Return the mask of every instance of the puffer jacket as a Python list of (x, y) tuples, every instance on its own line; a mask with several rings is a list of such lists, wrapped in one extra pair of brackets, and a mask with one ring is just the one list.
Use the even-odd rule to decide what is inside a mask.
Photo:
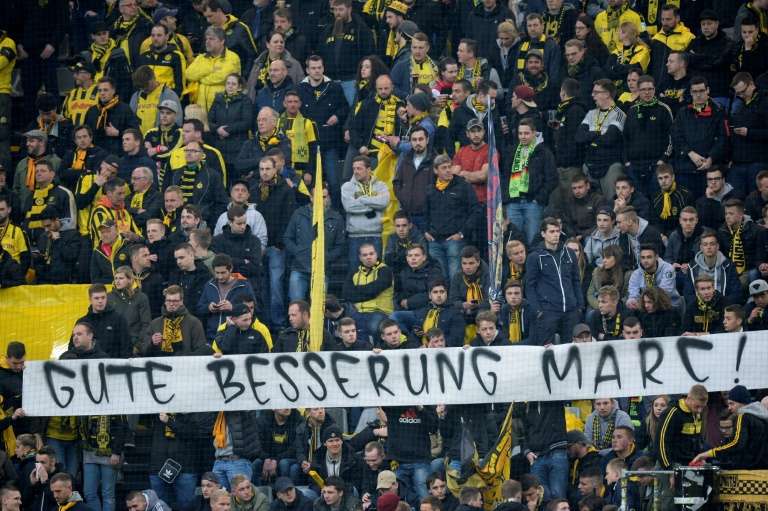
[(402, 300), (407, 300), (407, 307), (403, 310), (416, 310), (427, 306), (429, 301), (429, 287), (430, 283), (443, 279), (443, 273), (440, 264), (435, 260), (427, 259), (422, 267), (414, 269), (410, 267), (404, 268), (397, 276), (395, 282), (395, 303), (396, 309), (404, 309), (399, 305)]

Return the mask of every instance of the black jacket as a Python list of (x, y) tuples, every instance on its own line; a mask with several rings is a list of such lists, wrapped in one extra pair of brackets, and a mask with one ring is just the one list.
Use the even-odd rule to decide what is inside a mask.
[(308, 419), (303, 420), (296, 426), (295, 441), (295, 451), (298, 462), (308, 461), (315, 458), (314, 454), (322, 445), (322, 433), (329, 427), (336, 425), (334, 419), (328, 415), (325, 415), (324, 421), (321, 425), (310, 424)]
[(459, 232), (467, 236), (475, 230), (482, 212), (473, 188), (468, 182), (459, 176), (454, 176), (445, 190), (440, 191), (434, 186), (430, 187), (427, 193), (426, 204), (426, 211), (427, 229), (425, 234), (429, 233), (435, 240), (441, 241)]
[[(308, 204), (295, 210), (290, 219), (283, 239), (287, 255), (291, 257), (291, 270), (309, 273), (311, 269), (311, 247), (314, 237), (312, 223), (312, 205)], [(326, 267), (332, 262), (339, 259), (344, 254), (345, 240), (345, 234), (344, 221), (339, 213), (331, 209), (325, 209), (325, 254)]]
[[(215, 97), (208, 114), (210, 133), (214, 136), (213, 145), (219, 149), (227, 162), (232, 162), (237, 156), (241, 147), (248, 139), (248, 133), (254, 124), (254, 109), (252, 101), (244, 94), (240, 93), (234, 96), (227, 96), (223, 93), (218, 93)], [(225, 126), (229, 136), (225, 138), (218, 137), (217, 131), (220, 126)]]
[(243, 331), (235, 325), (229, 325), (222, 331), (218, 332), (215, 339), (215, 344), (221, 351), (224, 355), (234, 355), (257, 354), (269, 353), (269, 346), (261, 333), (250, 327)]
[[(129, 358), (132, 354), (132, 345), (128, 333), (128, 327), (125, 320), (114, 308), (111, 304), (107, 304), (105, 310), (101, 312), (94, 312), (90, 305), (88, 309), (88, 313), (79, 319), (78, 322), (82, 321), (90, 323), (93, 326), (94, 338), (98, 340), (100, 349), (101, 349), (112, 358)], [(71, 341), (69, 346), (72, 347)]]
[(691, 236), (687, 237), (683, 234), (682, 230), (679, 226), (669, 235), (666, 248), (664, 254), (664, 260), (670, 263), (687, 264), (691, 261), (699, 250), (698, 240), (703, 228), (698, 223)]
[(251, 233), (250, 226), (246, 225), (244, 233), (240, 234), (232, 233), (231, 229), (229, 225), (224, 225), (222, 233), (214, 237), (210, 248), (214, 253), (218, 254), (222, 253), (227, 254), (232, 258), (233, 266), (233, 271), (241, 274), (246, 277), (254, 283), (258, 283), (261, 275), (261, 264), (262, 248), (260, 239)]
[(62, 185), (71, 190), (75, 190), (79, 178), (86, 173), (93, 173), (98, 172), (100, 164), (108, 154), (105, 150), (97, 146), (93, 146), (86, 150), (85, 162), (82, 170), (76, 170), (71, 167), (75, 159), (75, 150), (70, 150), (65, 153), (62, 159), (62, 164), (58, 176)]
[(303, 420), (302, 416), (294, 408), (284, 424), (280, 425), (275, 421), (274, 414), (270, 411), (263, 412), (259, 420), (258, 425), (258, 429), (260, 437), (260, 443), (262, 451), (259, 457), (262, 459), (274, 459), (278, 460), (288, 458), (296, 458), (296, 430), (298, 426)]
[(285, 235), (287, 226), (296, 207), (294, 190), (285, 182), (283, 178), (278, 176), (274, 185), (270, 185), (270, 190), (266, 200), (262, 200), (258, 179), (252, 184), (250, 195), (258, 210), (264, 218), (267, 229), (268, 245), (282, 249), (284, 245), (283, 236)]
[(226, 411), (225, 418), (229, 432), (231, 436), (234, 455), (250, 460), (256, 459), (261, 451), (258, 427), (259, 413), (256, 411), (238, 411), (232, 412)]
[[(746, 220), (742, 222), (741, 231), (741, 235), (746, 267), (747, 270), (755, 268), (761, 263), (765, 261), (765, 251), (766, 231), (752, 220)], [(731, 231), (727, 225), (723, 223), (717, 231), (717, 236), (720, 247), (720, 251), (725, 255), (730, 258), (732, 236)]]
[(585, 53), (583, 60), (575, 66), (567, 66), (565, 73), (566, 77), (573, 78), (579, 82), (579, 99), (583, 104), (593, 106), (594, 102), (591, 94), (594, 81), (603, 78), (607, 76), (605, 72), (595, 58), (588, 53)]
[(353, 14), (350, 22), (344, 24), (341, 36), (334, 36), (334, 24), (332, 23), (326, 28), (319, 42), (319, 53), (323, 58), (326, 74), (342, 81), (354, 79), (357, 68), (357, 63), (366, 56), (374, 53), (374, 40), (372, 32), (365, 23), (357, 14)]
[(754, 402), (744, 406), (737, 411), (737, 416), (734, 426), (734, 434), (732, 439), (723, 445), (713, 449), (712, 454), (721, 461), (725, 468), (756, 470), (768, 468), (768, 413), (760, 403)]
[(723, 162), (726, 156), (727, 140), (726, 120), (724, 111), (716, 104), (710, 101), (707, 107), (701, 112), (697, 112), (691, 104), (678, 110), (672, 129), (673, 153), (675, 172), (683, 172), (693, 174), (700, 173), (695, 167), (688, 156), (689, 151), (694, 151), (704, 157), (711, 157), (714, 164)]
[[(136, 223), (142, 230), (146, 230), (146, 221), (152, 218), (159, 218), (162, 198), (161, 194), (155, 188), (149, 188), (139, 199), (135, 193), (130, 195), (126, 198), (126, 208), (130, 213)], [(162, 274), (167, 275), (167, 271), (161, 271)], [(132, 204), (136, 202), (136, 207)], [(145, 210), (142, 212), (139, 210)], [(157, 262), (162, 264), (160, 261)]]
[[(288, 327), (280, 332), (273, 347), (273, 353), (288, 353), (305, 352), (309, 351), (308, 345), (309, 341), (309, 335), (305, 338), (306, 346), (300, 346), (298, 330), (292, 327)], [(321, 351), (330, 351), (335, 344), (334, 338), (325, 328), (323, 331), (323, 340), (321, 346)]]
[(0, 249), (0, 288), (5, 288), (17, 286), (25, 284), (25, 276), (21, 266), (10, 255), (7, 251)]
[[(44, 3), (19, 1), (15, 2), (15, 12), (9, 14), (14, 15), (17, 26), (12, 26), (12, 18), (4, 20), (4, 28), (10, 30), (12, 37), (18, 45), (23, 45), (27, 53), (31, 55), (39, 55), (47, 44), (51, 44), (54, 48), (58, 49), (67, 31), (68, 11), (68, 3), (64, 0), (54, 0)], [(53, 58), (57, 58), (55, 53)]]
[[(215, 225), (218, 218), (225, 210), (228, 202), (226, 193), (223, 186), (222, 177), (218, 172), (204, 163), (196, 172), (194, 189), (191, 197), (185, 202), (189, 204), (194, 204), (200, 207), (202, 211), (202, 216), (208, 225)], [(173, 185), (181, 185), (181, 180), (186, 168), (182, 168), (176, 170), (173, 174)]]
[[(358, 459), (349, 443), (344, 442), (342, 447), (341, 462), (338, 468), (338, 476), (342, 478), (347, 485), (356, 488), (360, 483), (360, 474), (361, 472)], [(330, 476), (326, 461), (327, 449), (323, 444), (315, 453), (311, 466), (311, 470), (315, 470), (324, 481)]]
[(140, 286), (141, 290), (148, 298), (151, 316), (155, 317), (159, 315), (164, 302), (163, 291), (166, 286), (164, 277), (160, 273), (149, 269), (136, 276)]
[[(258, 176), (258, 167), (259, 161), (269, 149), (276, 147), (280, 149), (285, 156), (286, 165), (290, 165), (291, 155), (291, 145), (290, 141), (284, 133), (278, 132), (275, 137), (270, 138), (277, 138), (277, 143), (267, 145), (266, 148), (262, 148), (258, 138), (248, 140), (242, 145), (238, 154), (234, 162), (234, 168), (236, 172), (232, 172), (231, 179), (235, 179), (239, 176), (244, 176), (254, 171)], [(230, 169), (233, 166), (229, 165)]]
[(211, 274), (207, 267), (200, 261), (195, 261), (195, 270), (191, 272), (185, 272), (178, 269), (178, 267), (172, 272), (168, 281), (169, 284), (175, 284), (180, 286), (184, 292), (184, 301), (185, 307), (189, 310), (195, 310), (206, 283), (211, 279)]
[(693, 198), (688, 190), (682, 187), (678, 183), (676, 191), (670, 194), (672, 208), (670, 217), (664, 219), (660, 218), (664, 207), (664, 193), (660, 191), (652, 198), (650, 221), (652, 225), (656, 226), (663, 234), (668, 236), (670, 233), (679, 228), (679, 219), (680, 213), (684, 207), (693, 204)]
[(723, 31), (722, 26), (714, 38), (708, 39), (700, 34), (691, 42), (687, 50), (689, 61), (689, 72), (693, 75), (706, 77), (710, 90), (711, 97), (728, 97), (730, 85), (728, 81), (729, 71), (727, 60), (730, 41)]
[(741, 136), (734, 133), (732, 137), (732, 159), (734, 164), (753, 163), (757, 162), (768, 163), (768, 92), (762, 91), (756, 91), (756, 96), (739, 110), (733, 113), (729, 122), (734, 128), (743, 127), (749, 128), (746, 136)]
[(686, 308), (682, 326), (682, 332), (707, 332), (711, 334), (723, 332), (724, 328), (722, 323), (726, 302), (722, 294), (716, 290), (713, 298), (706, 306), (706, 310), (702, 309), (698, 301), (697, 296), (686, 300)]
[(558, 106), (557, 115), (557, 120), (559, 124), (559, 128), (554, 131), (554, 142), (557, 167), (581, 167), (584, 162), (584, 157), (585, 149), (583, 145), (574, 143), (576, 134), (588, 110), (584, 103), (578, 98), (574, 98)]
[(97, 121), (99, 117), (99, 110), (98, 105), (93, 106), (86, 112), (85, 123), (93, 130), (94, 136), (94, 143), (111, 154), (119, 155), (123, 155), (121, 136), (114, 137), (108, 136), (105, 132), (105, 127), (111, 124), (122, 133), (126, 128), (139, 128), (139, 120), (127, 103), (121, 101), (108, 111), (106, 117), (106, 122), (97, 129)]
[(483, 58), (488, 58), (492, 52), (498, 48), (496, 40), (497, 30), (498, 25), (507, 20), (515, 22), (515, 17), (503, 3), (499, 2), (491, 11), (487, 11), (484, 5), (478, 4), (471, 11), (465, 27), (464, 37), (471, 38), (477, 42), (476, 56)]
[(413, 310), (420, 309), (427, 306), (429, 301), (429, 284), (438, 280), (442, 280), (443, 274), (440, 264), (435, 260), (431, 259), (427, 259), (422, 267), (414, 269), (410, 267), (404, 268), (397, 276), (395, 283), (395, 304), (397, 309), (401, 309), (400, 304), (401, 300), (405, 299), (409, 302), (404, 310)]
[(290, 505), (285, 503), (279, 499), (274, 499), (270, 504), (268, 511), (312, 511), (314, 501), (311, 499), (305, 496), (303, 492), (297, 490), (295, 500)]
[(646, 106), (637, 101), (628, 109), (623, 132), (625, 157), (627, 162), (652, 161), (655, 168), (656, 161), (667, 159), (671, 153), (671, 132), (673, 120), (672, 112), (665, 103), (659, 102)]
[(682, 332), (680, 321), (680, 314), (674, 310), (667, 310), (665, 311), (659, 311), (652, 313), (640, 313), (639, 318), (642, 324), (643, 332), (645, 338), (653, 338), (673, 336), (679, 336)]
[(181, 473), (188, 473), (194, 471), (195, 451), (190, 447), (204, 439), (208, 442), (210, 437), (207, 425), (213, 424), (215, 416), (213, 413), (190, 413), (180, 414), (169, 414), (169, 419), (167, 423), (162, 423), (156, 414), (152, 416), (152, 437), (149, 461), (149, 470), (153, 473), (158, 473), (169, 457), (181, 464)]
[(397, 162), (396, 171), (393, 181), (393, 189), (401, 209), (412, 215), (423, 215), (424, 211), (427, 191), (434, 185), (433, 157), (436, 155), (429, 151), (416, 169), (414, 165), (412, 150), (400, 155)]
[[(373, 94), (362, 102), (352, 117), (350, 124), (350, 144), (355, 148), (367, 147), (370, 145), (374, 132), (378, 116), (381, 109), (381, 104), (377, 101), (379, 95)], [(401, 127), (401, 121), (399, 116), (395, 115), (394, 123), (395, 121), (394, 133), (399, 134)], [(398, 97), (398, 107), (406, 105), (402, 99)]]
[[(325, 78), (322, 83), (317, 86), (311, 85), (308, 78), (306, 78), (296, 86), (302, 102), (301, 112), (303, 116), (315, 122), (318, 134), (318, 141), (321, 148), (339, 147), (342, 140), (342, 128), (350, 112), (349, 106), (345, 98), (340, 84), (336, 81)], [(333, 115), (337, 115), (338, 121), (334, 126), (327, 125), (326, 121)]]
[(384, 407), (387, 418), (388, 434), (387, 440), (388, 456), (402, 464), (411, 463), (423, 463), (431, 460), (430, 443), (429, 435), (438, 430), (438, 419), (433, 407)]
[(524, 453), (533, 452), (538, 455), (546, 454), (556, 449), (565, 449), (567, 441), (565, 427), (565, 415), (563, 409), (564, 405), (563, 401), (552, 401), (548, 402), (538, 402), (514, 403), (513, 416), (522, 420), (524, 428), (524, 439), (522, 447)]
[(460, 347), (464, 345), (464, 338), (466, 322), (464, 316), (463, 311), (450, 303), (440, 306), (429, 303), (422, 309), (415, 311), (416, 317), (416, 326), (421, 330), (427, 315), (430, 310), (436, 308), (440, 309), (438, 316), (436, 327), (443, 331), (445, 339), (445, 343), (447, 347)]
[(663, 412), (659, 418), (654, 444), (656, 457), (660, 465), (666, 470), (675, 465), (687, 465), (695, 456), (703, 451), (702, 421), (700, 417), (695, 417), (685, 403), (684, 399), (680, 399), (677, 403), (672, 404)]

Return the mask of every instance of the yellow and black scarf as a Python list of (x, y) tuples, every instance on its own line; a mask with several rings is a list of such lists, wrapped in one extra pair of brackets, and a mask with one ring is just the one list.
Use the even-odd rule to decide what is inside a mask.
[(480, 59), (476, 59), (470, 70), (464, 64), (460, 65), (459, 70), (457, 77), (457, 81), (463, 79), (468, 80), (472, 84), (472, 88), (475, 89), (479, 80), (482, 78), (482, 64)]
[(258, 142), (260, 147), (263, 152), (265, 152), (272, 147), (278, 146), (280, 143), (279, 133), (279, 129), (277, 126), (271, 133), (265, 136), (258, 134)]
[(161, 347), (161, 351), (165, 353), (173, 353), (174, 351), (173, 344), (183, 341), (182, 330), (182, 323), (184, 319), (184, 315), (168, 315), (163, 318), (162, 342)]
[(114, 108), (119, 102), (119, 96), (115, 95), (111, 100), (104, 104), (100, 102), (96, 105), (99, 112), (96, 125), (97, 130), (106, 128), (108, 121), (107, 117), (110, 110)]
[(309, 339), (309, 331), (306, 329), (297, 329), (297, 337), (296, 352), (305, 352), (309, 351), (308, 347)]
[(278, 125), (278, 129), (284, 132), (288, 136), (291, 141), (291, 161), (294, 163), (303, 163), (305, 164), (309, 162), (309, 145), (305, 119), (299, 111), (294, 118), (289, 118), (286, 113), (281, 114)]
[(710, 323), (715, 317), (716, 312), (712, 306), (712, 302), (705, 302), (697, 293), (696, 298), (698, 311), (702, 314), (694, 317), (694, 321), (701, 324), (702, 332), (709, 332)]
[(746, 269), (746, 260), (743, 239), (742, 225), (741, 224), (734, 230), (729, 229), (731, 237), (731, 242), (730, 246), (729, 257), (734, 264), (739, 275), (741, 275)]
[(519, 343), (522, 339), (522, 311), (520, 307), (510, 308), (509, 318), (508, 337), (510, 342), (514, 344)]
[(433, 306), (428, 310), (422, 325), (422, 330), (424, 334), (422, 338), (422, 345), (425, 346), (428, 344), (428, 340), (427, 333), (432, 329), (437, 327), (439, 323), (439, 318), (442, 311), (442, 308), (438, 306)]
[(655, 271), (653, 272), (649, 272), (645, 270), (643, 270), (643, 276), (646, 288), (651, 288), (655, 287)]
[(542, 34), (539, 38), (534, 41), (531, 39), (527, 39), (522, 42), (518, 52), (518, 58), (516, 62), (517, 71), (521, 71), (525, 69), (525, 63), (527, 59), (527, 54), (530, 49), (543, 48), (546, 42), (546, 35)]
[(411, 73), (412, 89), (415, 89), (415, 86), (420, 85), (430, 85), (439, 78), (438, 67), (429, 56), (422, 63), (417, 63), (411, 55), (410, 63)]
[(259, 197), (261, 204), (265, 203), (268, 199), (270, 194), (273, 187), (277, 185), (278, 180), (276, 175), (272, 180), (265, 182), (260, 180), (259, 187)]
[(621, 314), (617, 310), (617, 312), (613, 319), (610, 319), (605, 316), (601, 314), (601, 320), (604, 333), (610, 336), (614, 337), (618, 337), (621, 332), (621, 328), (622, 324)]
[(602, 449), (610, 447), (615, 426), (615, 413), (608, 421), (605, 433), (601, 437), (600, 432), (600, 416), (595, 412), (592, 423), (592, 444), (599, 449)]
[(669, 219), (672, 215), (673, 208), (672, 201), (672, 196), (676, 191), (676, 183), (674, 180), (671, 187), (668, 191), (662, 191), (662, 209), (659, 216), (661, 220), (665, 220)]

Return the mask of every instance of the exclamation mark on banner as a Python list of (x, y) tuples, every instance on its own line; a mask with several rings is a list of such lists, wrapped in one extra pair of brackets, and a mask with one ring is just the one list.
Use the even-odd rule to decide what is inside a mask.
[[(740, 371), (740, 365), (742, 360), (742, 356), (747, 342), (747, 335), (742, 335), (739, 340), (738, 350), (737, 351), (736, 372)], [(739, 384), (739, 379), (738, 377), (734, 379), (735, 383)]]

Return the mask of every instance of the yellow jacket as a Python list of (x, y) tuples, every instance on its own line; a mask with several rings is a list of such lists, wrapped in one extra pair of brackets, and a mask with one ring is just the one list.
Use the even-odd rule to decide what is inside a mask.
[(637, 42), (636, 44), (628, 48), (621, 45), (611, 53), (616, 56), (618, 63), (625, 65), (639, 65), (644, 73), (647, 72), (651, 56), (650, 48), (645, 44), (641, 42)]
[(235, 52), (226, 49), (224, 55), (217, 57), (206, 54), (198, 55), (186, 70), (186, 77), (188, 81), (197, 84), (197, 93), (195, 102), (208, 111), (213, 103), (216, 93), (223, 91), (226, 78), (231, 73), (240, 74), (240, 58)]
[[(367, 286), (376, 283), (380, 278), (389, 280), (389, 285), (382, 291), (373, 298), (355, 303), (354, 304), (358, 311), (362, 313), (371, 312), (382, 312), (386, 314), (391, 314), (394, 309), (393, 301), (394, 295), (391, 270), (382, 262), (379, 262), (371, 268), (366, 268), (362, 265), (359, 266), (358, 271), (353, 274), (351, 278), (352, 289), (359, 287), (365, 288)], [(387, 274), (380, 275), (380, 271), (387, 269)]]
[(667, 34), (662, 31), (657, 32), (652, 39), (652, 45), (654, 42), (663, 44), (673, 51), (683, 51), (687, 49), (691, 42), (695, 39), (695, 36), (681, 21), (673, 30), (670, 34)]
[[(188, 38), (181, 34), (175, 33), (170, 37), (169, 42), (170, 44), (174, 44), (181, 52), (184, 56), (186, 65), (190, 64), (194, 59), (195, 56)], [(151, 37), (147, 37), (141, 44), (140, 49), (140, 53), (143, 53), (151, 49), (151, 44), (152, 42)]]
[[(637, 29), (638, 34), (642, 34), (645, 30), (642, 24), (642, 20), (639, 14), (625, 4), (619, 11), (609, 8), (600, 12), (595, 19), (595, 30), (611, 53), (617, 48), (622, 46), (619, 34), (621, 24), (628, 22), (632, 23)], [(612, 20), (618, 15), (618, 23)]]
[[(17, 56), (16, 45), (14, 41), (9, 37), (0, 32), (0, 94), (10, 94), (11, 90), (12, 74), (16, 61)], [(0, 120), (0, 124), (2, 124), (3, 120)]]

